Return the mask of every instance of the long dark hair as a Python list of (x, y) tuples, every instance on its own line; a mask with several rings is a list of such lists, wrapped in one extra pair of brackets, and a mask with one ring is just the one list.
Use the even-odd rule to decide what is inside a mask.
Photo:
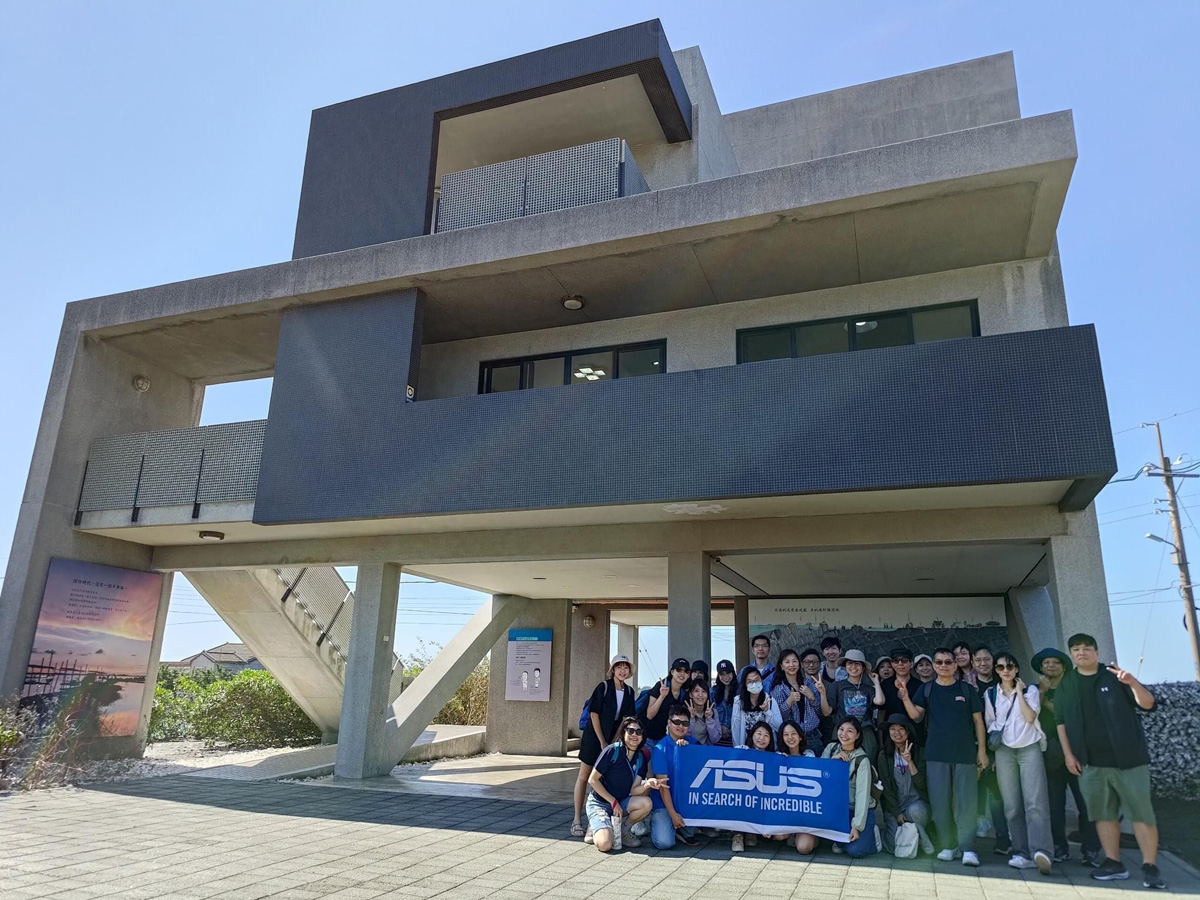
[[(743, 711), (754, 710), (760, 709), (770, 695), (766, 690), (765, 680), (757, 670), (751, 666), (745, 673), (745, 678), (740, 685), (738, 695), (741, 700), (741, 704)], [(758, 704), (754, 705), (752, 696), (748, 690), (746, 684), (752, 674), (758, 675), (764, 689), (758, 695), (759, 699)]]
[(733, 677), (727, 686), (720, 679), (720, 668), (722, 664), (727, 664), (733, 669), (732, 663), (728, 660), (723, 660), (718, 663), (717, 673), (710, 697), (714, 705), (724, 703), (732, 706), (734, 698), (738, 695), (739, 687), (739, 678), (735, 669), (732, 673)]
[(807, 749), (807, 742), (804, 732), (793, 722), (789, 721), (783, 723), (778, 730), (777, 739), (777, 747), (779, 752), (788, 755), (792, 755), (790, 749), (783, 739), (784, 731), (789, 728), (793, 729), (798, 735), (800, 739), (796, 755), (803, 755)]
[(760, 730), (765, 730), (768, 737), (768, 746), (763, 750), (766, 752), (775, 752), (775, 739), (774, 734), (769, 724), (764, 720), (759, 720), (747, 732), (745, 745), (749, 748), (754, 749), (758, 749), (753, 742), (754, 733)]
[[(804, 683), (805, 676), (803, 670), (800, 666), (800, 658), (798, 653), (793, 649), (788, 648), (782, 651), (779, 655), (776, 664), (775, 670), (776, 674), (775, 679), (790, 686), (794, 686), (797, 691)], [(797, 665), (796, 681), (794, 685), (789, 679), (787, 673), (783, 670), (782, 665), (783, 661), (790, 656), (796, 657)]]

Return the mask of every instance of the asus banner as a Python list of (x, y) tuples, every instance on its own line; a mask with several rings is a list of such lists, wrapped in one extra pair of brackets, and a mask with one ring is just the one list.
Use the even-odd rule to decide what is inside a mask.
[(849, 764), (840, 760), (786, 756), (755, 750), (713, 746), (689, 745), (675, 747), (676, 758), (670, 785), (673, 804), (688, 825), (713, 827), (763, 835), (805, 832), (836, 841), (849, 841), (850, 820), (849, 799)]

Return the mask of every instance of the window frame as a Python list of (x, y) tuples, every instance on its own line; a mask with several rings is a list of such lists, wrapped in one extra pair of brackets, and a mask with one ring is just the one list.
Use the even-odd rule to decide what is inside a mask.
[[(620, 357), (624, 352), (658, 348), (661, 365), (661, 373), (667, 372), (667, 341), (665, 338), (624, 344), (565, 350), (524, 356), (480, 361), (477, 394), (490, 394), (492, 370), (515, 365), (519, 367), (519, 381), (517, 391), (536, 389), (526, 386), (527, 363), (563, 357), (563, 380), (560, 386), (571, 386), (572, 359), (577, 356), (609, 352), (613, 354), (612, 378), (606, 380), (615, 381), (620, 379)], [(506, 391), (501, 393), (514, 393)]]
[[(868, 313), (798, 321), (737, 330), (736, 335), (736, 364), (740, 365), (747, 362), (745, 351), (746, 339), (755, 335), (786, 330), (789, 336), (790, 356), (785, 358), (802, 358), (797, 356), (797, 330), (802, 327), (839, 323), (848, 324), (848, 353), (858, 352), (858, 336), (853, 323), (867, 319), (900, 316), (904, 316), (908, 337), (907, 344), (898, 346), (910, 346), (916, 343), (914, 336), (913, 314), (941, 309), (965, 307), (970, 311), (972, 332), (970, 337), (981, 337), (981, 331), (977, 299), (971, 299), (896, 310), (884, 310)], [(771, 360), (755, 360), (755, 362), (766, 362)], [(863, 348), (868, 349), (887, 349), (883, 348)]]

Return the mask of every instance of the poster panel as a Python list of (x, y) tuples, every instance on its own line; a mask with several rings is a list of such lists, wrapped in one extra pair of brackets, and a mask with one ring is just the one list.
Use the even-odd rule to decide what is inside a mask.
[(553, 629), (510, 629), (508, 634), (507, 670), (505, 699), (515, 701), (550, 701), (550, 672)]
[(849, 796), (849, 764), (840, 760), (786, 756), (756, 750), (698, 745), (677, 746), (671, 789), (673, 804), (689, 826), (722, 828), (761, 835), (789, 834), (803, 832), (837, 841), (848, 842), (850, 825)]
[(1009, 647), (1003, 596), (883, 597), (800, 599), (749, 599), (748, 604), (751, 633), (766, 633), (772, 640), (772, 656), (789, 647), (801, 651), (808, 647), (817, 647), (825, 634), (836, 633), (844, 649), (860, 648), (871, 661), (900, 645), (918, 653), (928, 653), (938, 646), (951, 646), (962, 639), (972, 646), (985, 644), (998, 651)]
[(24, 703), (46, 714), (61, 712), (68, 714), (88, 739), (133, 736), (137, 731), (164, 575), (54, 557), (51, 562), (21, 696)]

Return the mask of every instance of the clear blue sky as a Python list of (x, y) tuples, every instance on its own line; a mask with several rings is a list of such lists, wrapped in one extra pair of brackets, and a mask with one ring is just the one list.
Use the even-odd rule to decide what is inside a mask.
[[(1124, 3), (804, 2), (750, 4), (664, 2), (572, 7), (568, 4), (227, 2), (6, 4), (0, 26), (0, 301), (5, 326), (0, 403), (7, 438), (0, 446), (0, 555), (10, 546), (64, 304), (72, 300), (285, 260), (290, 254), (310, 109), (658, 16), (675, 48), (699, 44), (725, 112), (1004, 51), (1014, 50), (1024, 115), (1073, 108), (1080, 152), (1059, 235), (1072, 322), (1097, 324), (1122, 475), (1154, 457), (1152, 434), (1137, 423), (1200, 408), (1194, 371), (1200, 244), (1196, 52), (1200, 5), (1182, 2), (1133, 8)], [(1166, 516), (1154, 514), (1162, 485), (1143, 480), (1108, 487), (1098, 500), (1120, 660), (1150, 680), (1188, 677), (1190, 665), (1172, 567), (1144, 532), (1167, 533)], [(403, 643), (417, 631), (443, 641), (457, 617), (414, 610), (468, 611), (476, 601), (459, 590), (406, 585)], [(166, 655), (177, 657), (225, 639), (227, 632), (183, 590), (170, 617)], [(263, 417), (266, 390), (252, 386), (212, 392), (205, 421)], [(1200, 411), (1165, 421), (1168, 452), (1200, 454)], [(663, 637), (647, 635), (649, 657), (662, 666)], [(1187, 533), (1200, 560), (1200, 538), (1189, 515)], [(1187, 507), (1200, 488), (1190, 482), (1181, 495)]]

